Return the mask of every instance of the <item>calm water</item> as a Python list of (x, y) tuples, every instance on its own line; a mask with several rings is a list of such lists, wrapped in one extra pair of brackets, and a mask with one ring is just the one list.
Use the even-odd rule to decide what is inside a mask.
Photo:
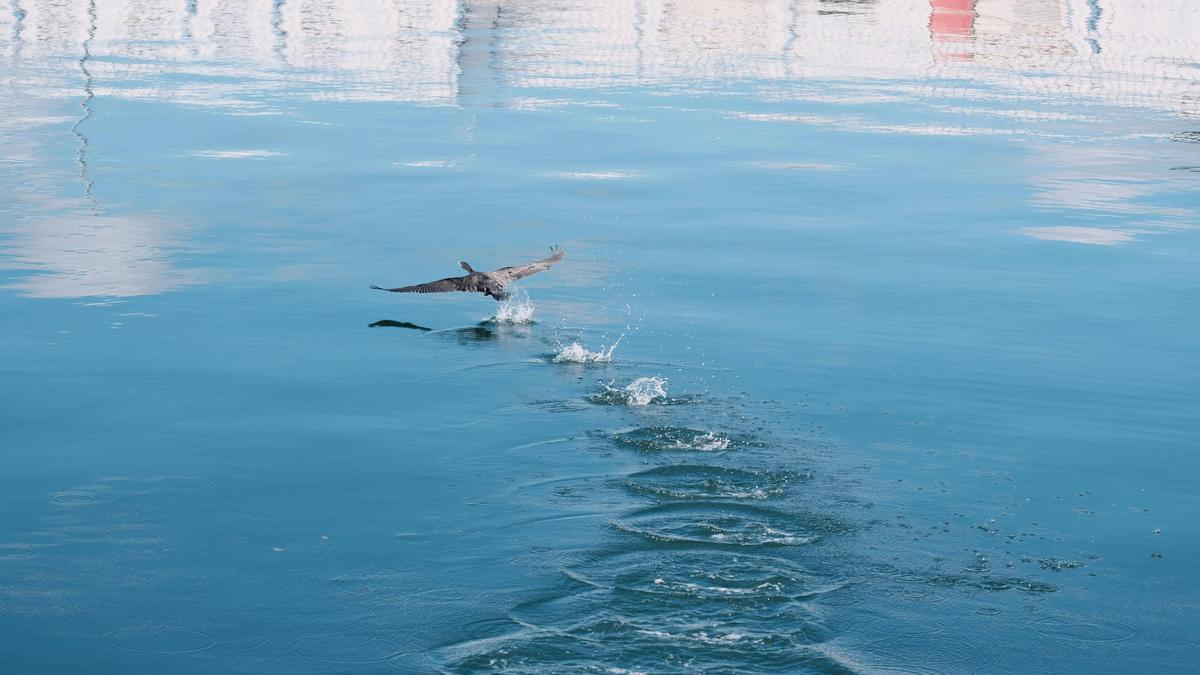
[[(1193, 623), (1200, 606), (1200, 389), (1200, 9), (1190, 0), (768, 0), (694, 2), (247, 0), (11, 0), (0, 15), (0, 672), (916, 672), (1186, 672), (1200, 656)], [(456, 275), (459, 259), (485, 270), (542, 257), (552, 243), (568, 251), (563, 263), (522, 283), (522, 299), (503, 308), (481, 295), (399, 296), (369, 290)]]

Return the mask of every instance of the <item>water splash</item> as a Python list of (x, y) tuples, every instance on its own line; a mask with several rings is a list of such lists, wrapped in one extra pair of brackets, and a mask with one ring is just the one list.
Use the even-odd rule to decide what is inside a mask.
[(713, 432), (707, 432), (693, 437), (690, 442), (685, 442), (677, 438), (671, 447), (673, 449), (686, 449), (707, 452), (719, 451), (728, 449), (731, 444), (730, 439)]
[(715, 452), (727, 450), (737, 446), (746, 446), (757, 445), (752, 439), (738, 438), (720, 432), (699, 430), (680, 427), (655, 426), (639, 428), (614, 434), (613, 439), (620, 445), (643, 451), (654, 452), (683, 450), (682, 451)]
[(622, 338), (618, 338), (614, 343), (606, 348), (602, 347), (597, 351), (590, 351), (578, 342), (573, 342), (566, 346), (561, 346), (552, 360), (556, 363), (572, 363), (583, 364), (608, 363), (612, 361), (612, 354), (620, 343)]
[(521, 325), (535, 323), (533, 318), (535, 307), (525, 292), (515, 292), (510, 298), (501, 302), (495, 315), (485, 321), (495, 324), (512, 324)]
[(667, 379), (656, 377), (640, 377), (624, 387), (616, 387), (611, 382), (603, 384), (605, 391), (599, 396), (595, 398), (596, 402), (615, 404), (623, 404), (633, 406), (644, 406), (656, 401), (666, 399), (667, 395), (665, 387)]

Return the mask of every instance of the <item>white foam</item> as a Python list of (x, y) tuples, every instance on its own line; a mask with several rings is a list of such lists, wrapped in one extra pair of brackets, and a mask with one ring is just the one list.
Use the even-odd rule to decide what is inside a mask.
[(602, 363), (608, 363), (612, 361), (612, 355), (622, 339), (618, 338), (614, 343), (606, 348), (602, 347), (597, 351), (590, 351), (578, 342), (573, 342), (566, 346), (561, 346), (553, 359), (554, 363), (577, 363), (581, 364)]
[(658, 399), (665, 399), (667, 395), (665, 387), (667, 380), (663, 378), (653, 377), (640, 377), (624, 387), (615, 387), (610, 383), (604, 385), (608, 392), (623, 398), (625, 403), (632, 406), (642, 406), (647, 405)]
[(712, 452), (725, 450), (729, 448), (731, 444), (730, 439), (713, 432), (709, 432), (702, 434), (697, 434), (690, 442), (686, 442), (679, 440), (675, 440), (670, 447), (672, 449), (685, 449), (706, 452)]
[(525, 293), (515, 294), (508, 299), (501, 302), (495, 315), (487, 320), (492, 323), (499, 324), (530, 324), (534, 322), (533, 315), (536, 308)]

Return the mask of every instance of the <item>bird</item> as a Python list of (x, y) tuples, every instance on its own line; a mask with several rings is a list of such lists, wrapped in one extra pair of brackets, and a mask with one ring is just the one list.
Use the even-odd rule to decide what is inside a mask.
[(545, 270), (563, 258), (565, 252), (557, 247), (552, 247), (550, 257), (525, 264), (505, 267), (489, 272), (480, 272), (475, 270), (465, 261), (458, 263), (468, 274), (464, 276), (447, 278), (427, 283), (395, 288), (385, 288), (374, 285), (369, 286), (373, 289), (397, 293), (434, 293), (459, 291), (464, 292), (480, 292), (499, 301), (507, 300), (511, 295), (506, 289), (506, 284)]

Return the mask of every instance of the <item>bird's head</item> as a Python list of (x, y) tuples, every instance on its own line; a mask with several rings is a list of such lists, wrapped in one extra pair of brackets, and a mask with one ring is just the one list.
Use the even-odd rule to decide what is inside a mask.
[(460, 261), (460, 266), (465, 270), (470, 273), (474, 271), (470, 265), (466, 262), (464, 261)]

